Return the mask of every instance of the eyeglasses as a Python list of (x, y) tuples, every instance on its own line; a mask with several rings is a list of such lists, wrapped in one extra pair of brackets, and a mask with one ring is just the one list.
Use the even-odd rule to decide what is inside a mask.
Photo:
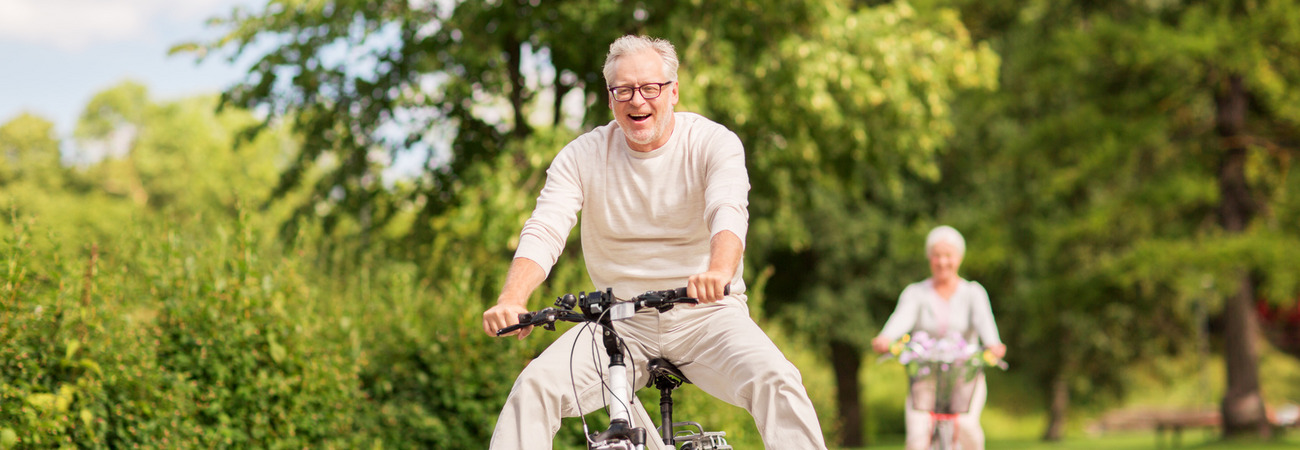
[(610, 95), (615, 101), (624, 102), (630, 101), (633, 97), (635, 92), (639, 91), (643, 99), (650, 100), (658, 97), (663, 91), (664, 86), (674, 83), (674, 81), (659, 83), (650, 83), (639, 86), (618, 86), (609, 88)]

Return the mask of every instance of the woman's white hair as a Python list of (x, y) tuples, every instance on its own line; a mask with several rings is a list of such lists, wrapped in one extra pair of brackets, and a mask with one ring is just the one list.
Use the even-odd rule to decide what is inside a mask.
[(607, 84), (611, 84), (615, 74), (615, 65), (622, 57), (638, 53), (647, 50), (653, 50), (660, 56), (663, 63), (663, 73), (668, 79), (667, 81), (677, 81), (677, 73), (679, 62), (674, 46), (668, 41), (663, 39), (632, 35), (626, 35), (614, 41), (610, 46), (609, 52), (603, 67), (603, 74)]
[(954, 227), (943, 225), (935, 228), (928, 234), (925, 245), (926, 255), (929, 255), (934, 246), (940, 242), (947, 242), (953, 245), (956, 249), (959, 255), (964, 256), (966, 247), (964, 238)]

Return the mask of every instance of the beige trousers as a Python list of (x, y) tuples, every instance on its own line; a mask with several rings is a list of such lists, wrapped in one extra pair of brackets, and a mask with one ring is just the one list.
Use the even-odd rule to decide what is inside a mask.
[[(701, 390), (728, 403), (745, 409), (752, 415), (767, 449), (826, 449), (816, 412), (807, 394), (799, 372), (749, 316), (747, 304), (733, 296), (711, 305), (679, 306), (663, 314), (653, 309), (643, 310), (634, 317), (614, 324), (631, 356), (628, 362), (629, 393), (646, 385), (649, 376), (645, 368), (649, 359), (661, 356), (670, 360)], [(561, 417), (575, 417), (604, 407), (606, 394), (600, 383), (609, 363), (597, 330), (579, 325), (569, 330), (526, 366), (516, 381), (497, 422), (490, 448), (496, 450), (551, 449), (553, 437), (561, 425)], [(650, 450), (664, 448), (643, 406), (637, 401), (631, 406), (633, 425), (647, 429)], [(680, 419), (689, 419), (690, 411), (681, 411)], [(597, 424), (591, 431), (603, 430), (608, 424)]]
[[(984, 450), (984, 434), (980, 425), (980, 416), (987, 399), (987, 385), (984, 375), (980, 374), (976, 381), (976, 385), (968, 412), (958, 415), (956, 421), (958, 450)], [(905, 414), (906, 436), (906, 450), (926, 450), (930, 448), (930, 441), (934, 423), (929, 412), (915, 410), (912, 406), (911, 395), (906, 399)]]

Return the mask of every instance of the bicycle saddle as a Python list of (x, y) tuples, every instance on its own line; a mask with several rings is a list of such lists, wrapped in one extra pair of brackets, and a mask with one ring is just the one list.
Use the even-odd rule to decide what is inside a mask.
[(647, 365), (648, 372), (651, 376), (649, 381), (647, 387), (653, 386), (659, 389), (674, 389), (684, 384), (690, 384), (691, 382), (674, 364), (663, 358), (654, 358)]

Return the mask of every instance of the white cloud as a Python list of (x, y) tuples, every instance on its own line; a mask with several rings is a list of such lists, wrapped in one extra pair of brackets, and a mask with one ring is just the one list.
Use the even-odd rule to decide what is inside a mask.
[(200, 22), (209, 17), (227, 12), (233, 4), (247, 4), (246, 0), (0, 0), (0, 40), (12, 40), (57, 48), (61, 50), (81, 50), (93, 44), (112, 42), (146, 40), (152, 38), (157, 27), (167, 22)]

